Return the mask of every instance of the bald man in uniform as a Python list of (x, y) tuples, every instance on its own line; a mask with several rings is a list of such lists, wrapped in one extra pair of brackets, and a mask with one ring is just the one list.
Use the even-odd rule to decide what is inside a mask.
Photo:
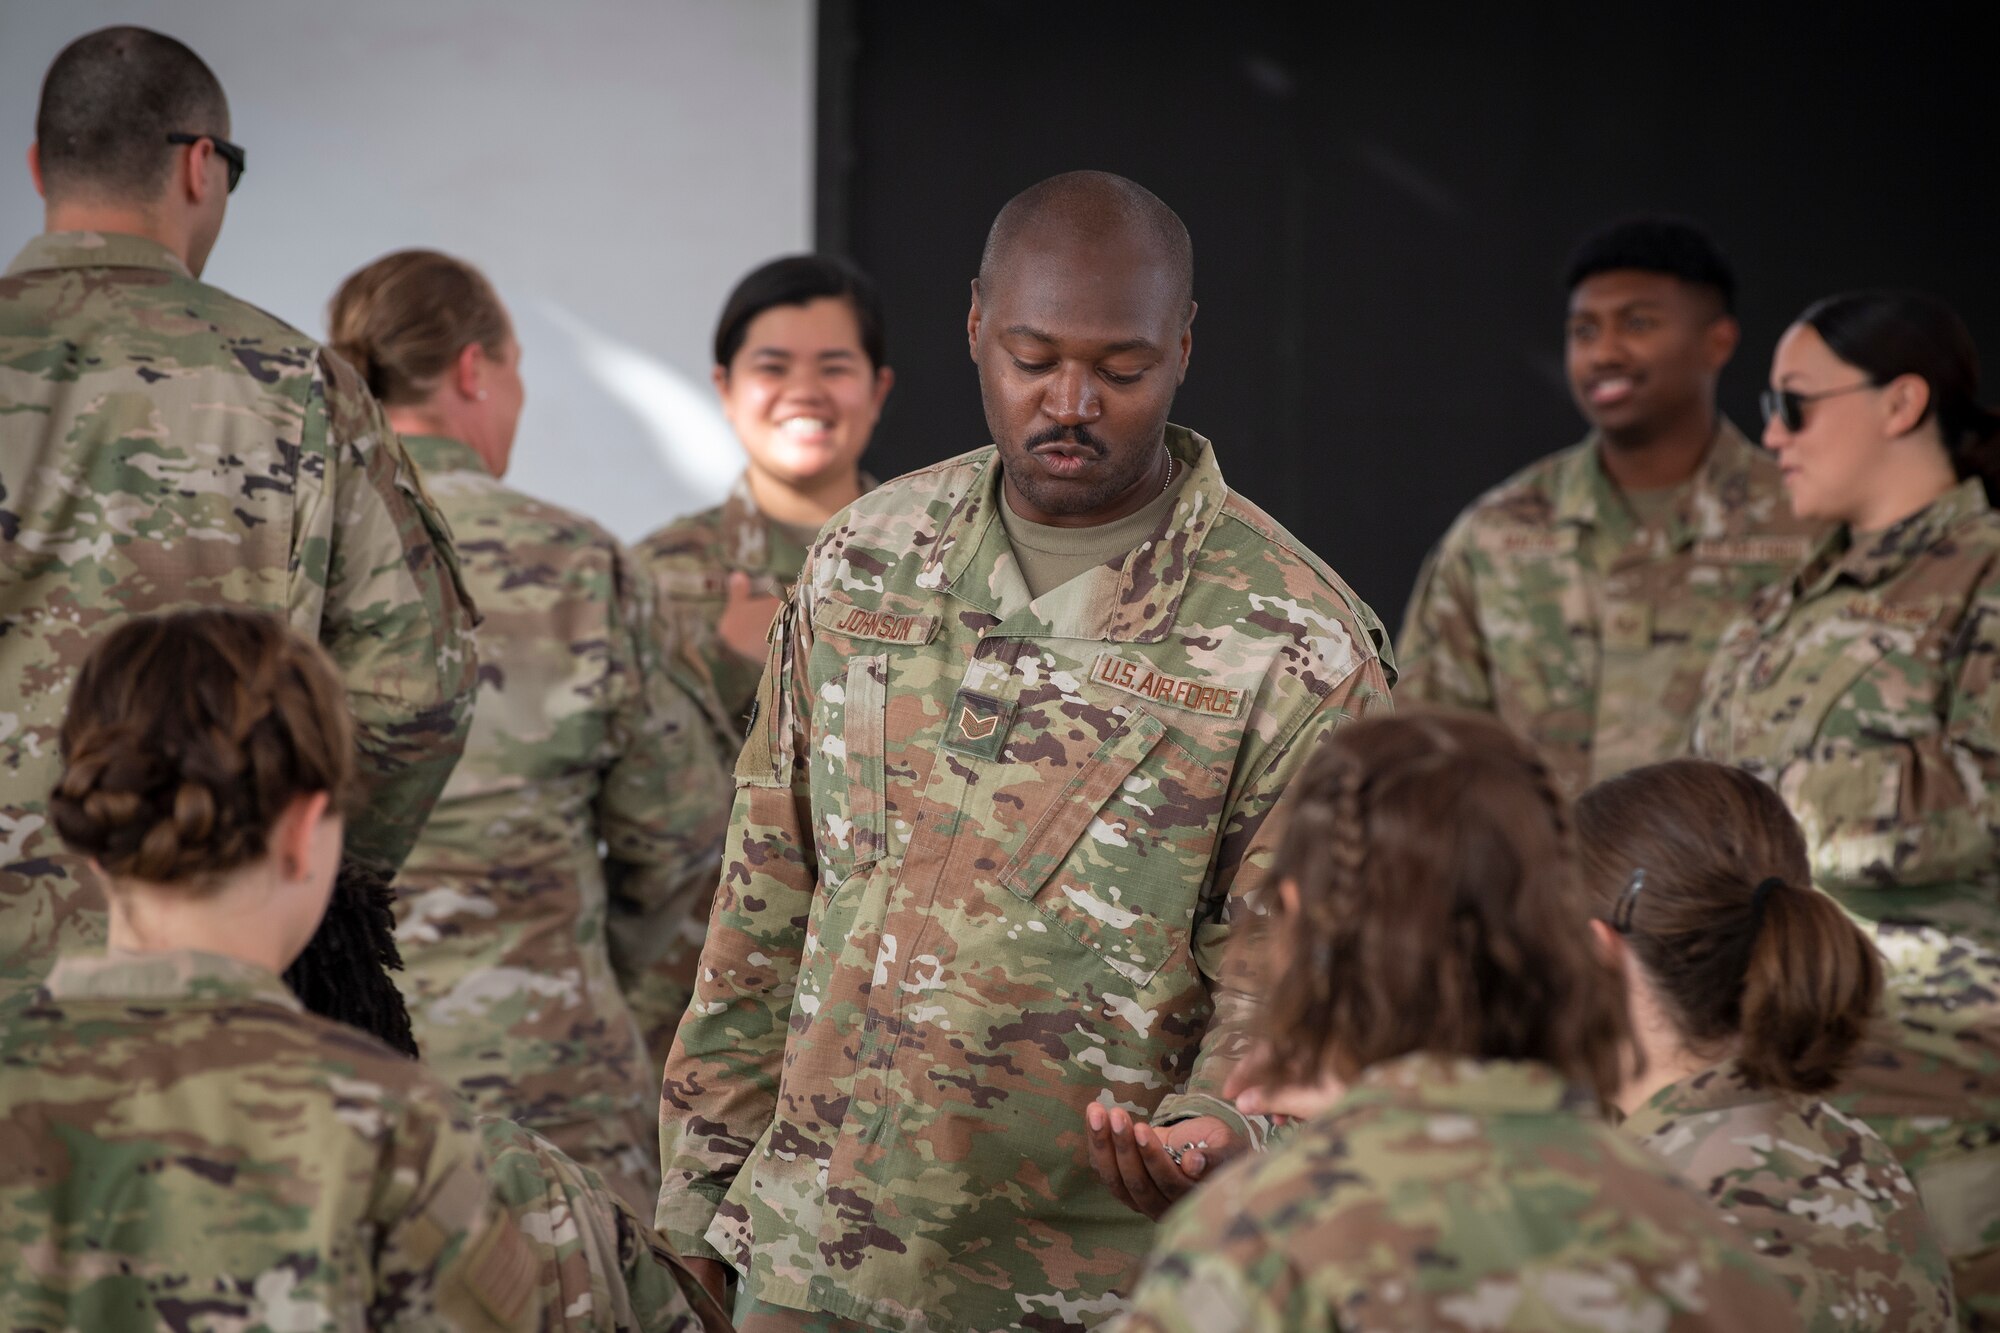
[(742, 1277), (741, 1329), (1087, 1329), (1115, 1314), (1166, 1203), (1262, 1132), (1221, 1095), (1249, 996), (1225, 983), (1221, 959), (1233, 929), (1268, 899), (1270, 857), (1288, 819), (1287, 785), (1318, 743), (1349, 719), (1386, 707), (1391, 673), (1380, 622), (1338, 577), (1263, 512), (1227, 488), (1210, 441), (1167, 420), (1192, 349), (1192, 245), (1174, 212), (1131, 180), (1085, 171), (1040, 182), (1001, 210), (973, 285), (967, 332), (994, 444), (890, 482), (835, 516), (820, 535), (776, 627), (744, 751), (722, 878), (696, 990), (664, 1071), (660, 1226), (719, 1294), (730, 1266)]

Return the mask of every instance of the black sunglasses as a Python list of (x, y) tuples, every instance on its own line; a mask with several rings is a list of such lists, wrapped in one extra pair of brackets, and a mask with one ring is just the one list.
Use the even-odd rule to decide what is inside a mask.
[(212, 134), (189, 134), (176, 132), (167, 135), (167, 142), (176, 145), (192, 145), (205, 139), (212, 143), (216, 152), (224, 159), (227, 165), (227, 191), (233, 194), (245, 170), (247, 157), (245, 148)]
[(1796, 432), (1804, 427), (1804, 405), (1823, 399), (1868, 389), (1881, 387), (1872, 381), (1814, 393), (1801, 393), (1786, 389), (1765, 389), (1760, 394), (1760, 405), (1766, 425), (1775, 417), (1783, 423), (1787, 431)]

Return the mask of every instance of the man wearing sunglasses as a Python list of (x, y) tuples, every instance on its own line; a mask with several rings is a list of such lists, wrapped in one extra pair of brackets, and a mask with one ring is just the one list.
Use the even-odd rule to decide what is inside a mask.
[(196, 54), (170, 37), (133, 26), (87, 33), (59, 54), (44, 79), (28, 169), (45, 201), (46, 233), (30, 241), (0, 279), (0, 769), (0, 999), (38, 980), (58, 951), (102, 944), (105, 915), (78, 862), (62, 852), (45, 810), (60, 765), (55, 740), (73, 676), (94, 637), (131, 614), (221, 603), (272, 610), (327, 647), (347, 679), (368, 796), (347, 827), (347, 849), (355, 874), (386, 876), (402, 862), (462, 749), (475, 678), (471, 617), (445, 527), (418, 486), (416, 471), (354, 371), (297, 330), (199, 280), (244, 163), (221, 84)]
[(1635, 218), (1586, 238), (1569, 265), (1565, 362), (1575, 402), (1593, 430), (1582, 443), (1532, 465), (1474, 502), (1450, 529), (1424, 566), (1402, 628), (1397, 697), (1492, 712), (1538, 744), (1571, 794), (1619, 772), (1684, 753), (1704, 671), (1720, 635), (1756, 591), (1803, 559), (1817, 530), (1792, 518), (1776, 465), (1717, 410), (1716, 384), (1738, 341), (1732, 269), (1707, 236), (1692, 224), (1670, 218)]

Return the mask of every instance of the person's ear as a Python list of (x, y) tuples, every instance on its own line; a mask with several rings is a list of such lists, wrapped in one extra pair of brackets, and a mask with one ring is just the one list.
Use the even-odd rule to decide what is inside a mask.
[(968, 348), (971, 358), (976, 362), (978, 358), (978, 341), (981, 322), (981, 297), (979, 281), (975, 278), (971, 283), (971, 298), (967, 321)]
[(1179, 358), (1177, 372), (1177, 383), (1183, 382), (1190, 362), (1192, 341), (1192, 327), (1199, 304), (1190, 300), (1187, 318), (1179, 342)]
[(462, 348), (454, 364), (454, 386), (459, 394), (466, 399), (477, 399), (484, 396), (484, 380), (486, 372), (486, 358), (483, 350), (475, 341)]
[(302, 879), (313, 870), (313, 843), (320, 828), (329, 815), (330, 795), (323, 791), (295, 797), (280, 814), (271, 834), (270, 842), (282, 876), (288, 881)]
[(37, 194), (45, 200), (47, 196), (39, 156), (39, 142), (31, 142), (27, 150), (27, 163), (30, 176)]
[(728, 396), (728, 389), (730, 381), (730, 375), (728, 367), (719, 364), (712, 367), (711, 376), (712, 383), (719, 397), (726, 400)]
[(1301, 894), (1296, 880), (1288, 877), (1279, 883), (1279, 898), (1285, 916), (1296, 918), (1301, 912)]
[(1600, 919), (1592, 919), (1589, 924), (1595, 948), (1601, 961), (1622, 972), (1625, 967), (1628, 949), (1625, 939), (1608, 923)]
[(213, 141), (204, 137), (187, 146), (178, 159), (185, 174), (178, 186), (188, 203), (197, 207), (203, 205), (217, 188), (226, 191), (226, 184), (219, 184), (208, 169), (215, 155)]
[(895, 377), (892, 367), (884, 366), (876, 371), (874, 388), (872, 397), (874, 410), (879, 415), (893, 386)]
[(1901, 437), (1915, 430), (1925, 419), (1931, 403), (1931, 388), (1921, 375), (1904, 374), (1897, 377), (1884, 386), (1883, 401), (1887, 414), (1884, 424), (1885, 433), (1891, 438)]
[(1741, 337), (1740, 323), (1732, 316), (1725, 314), (1713, 320), (1706, 331), (1703, 340), (1704, 362), (1711, 373), (1719, 373), (1732, 358), (1740, 343)]

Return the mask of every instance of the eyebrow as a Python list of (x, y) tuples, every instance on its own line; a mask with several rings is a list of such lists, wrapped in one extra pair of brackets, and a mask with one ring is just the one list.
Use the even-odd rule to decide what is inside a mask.
[[(791, 349), (779, 347), (759, 347), (751, 349), (749, 354), (753, 357), (763, 356), (788, 359), (795, 354)], [(821, 349), (816, 355), (822, 360), (831, 359), (854, 359), (860, 354), (853, 349), (847, 348)]]
[[(1100, 350), (1099, 355), (1108, 356), (1136, 350), (1158, 351), (1157, 345), (1144, 338), (1130, 338), (1107, 344)], [(1023, 336), (1051, 345), (1058, 341), (1053, 335), (1023, 323), (1007, 327), (1006, 334)]]

